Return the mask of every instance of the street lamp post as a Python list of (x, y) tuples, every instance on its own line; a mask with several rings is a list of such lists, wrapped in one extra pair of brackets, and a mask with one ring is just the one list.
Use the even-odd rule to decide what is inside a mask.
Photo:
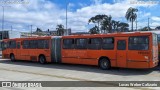
[(137, 28), (137, 24), (138, 22), (136, 17), (136, 31), (138, 31)]
[(31, 26), (31, 38), (32, 36), (32, 24)]
[(68, 17), (67, 12), (68, 14), (68, 5), (67, 0), (66, 1), (66, 35), (68, 35), (67, 25), (68, 21), (67, 22)]
[(150, 18), (148, 18), (148, 32), (150, 27), (149, 25), (150, 21), (149, 22)]
[(4, 6), (2, 6), (3, 13), (2, 18), (2, 35), (1, 36), (3, 41), (3, 37), (4, 25)]
[(3, 13), (2, 18), (2, 33), (1, 37), (2, 35), (2, 39), (3, 41), (3, 37), (4, 27), (4, 8), (7, 7), (11, 7), (9, 6), (1, 6), (2, 8)]

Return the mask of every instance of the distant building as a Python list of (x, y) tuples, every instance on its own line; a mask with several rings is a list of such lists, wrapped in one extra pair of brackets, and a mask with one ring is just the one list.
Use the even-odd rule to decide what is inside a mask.
[(64, 29), (64, 36), (67, 35), (68, 32), (68, 35), (71, 35), (71, 29), (69, 28), (70, 29), (65, 30), (67, 29)]
[(69, 34), (72, 35), (76, 35), (87, 34), (91, 34), (88, 32), (76, 32), (74, 33)]
[(52, 36), (57, 35), (57, 31), (42, 31), (43, 34), (47, 36)]
[(21, 32), (17, 31), (0, 31), (0, 51), (1, 49), (1, 43), (3, 39), (9, 39), (16, 38), (20, 38), (21, 36)]
[(0, 31), (0, 40), (5, 39), (19, 38), (20, 38), (21, 34), (21, 32), (19, 31)]
[(38, 37), (38, 35), (34, 34), (30, 35), (32, 34), (29, 32), (21, 32), (21, 34), (20, 38), (24, 38), (31, 37)]
[[(36, 31), (32, 33), (32, 34), (40, 36), (56, 36), (57, 35), (57, 31), (56, 30), (50, 31), (46, 30), (48, 31)], [(71, 35), (71, 29), (66, 29), (68, 30), (64, 29), (64, 36), (67, 35), (68, 32), (68, 35)]]

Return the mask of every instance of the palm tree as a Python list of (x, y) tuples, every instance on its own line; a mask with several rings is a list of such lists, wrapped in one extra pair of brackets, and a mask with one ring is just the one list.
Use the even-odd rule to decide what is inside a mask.
[(121, 32), (123, 32), (127, 31), (129, 26), (128, 23), (121, 22), (120, 24), (119, 22), (119, 27)]
[(98, 34), (99, 32), (99, 30), (97, 26), (94, 27), (89, 30), (89, 32), (92, 34)]
[(100, 25), (105, 18), (107, 18), (107, 15), (97, 15), (95, 16), (90, 18), (88, 22), (89, 23), (93, 22), (91, 23), (97, 23), (98, 25), (98, 30), (100, 30)]
[(60, 36), (64, 35), (64, 26), (62, 24), (58, 24), (60, 25), (57, 25), (56, 29), (57, 31), (57, 35)]
[(131, 22), (132, 24), (132, 32), (133, 30), (133, 22), (136, 20), (137, 16), (136, 12), (138, 12), (138, 9), (130, 7), (127, 11), (125, 16), (127, 20)]

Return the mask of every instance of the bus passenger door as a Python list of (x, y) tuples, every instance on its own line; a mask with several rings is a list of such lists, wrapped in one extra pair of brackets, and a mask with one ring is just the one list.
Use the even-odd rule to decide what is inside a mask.
[(124, 37), (120, 38), (119, 36), (117, 39), (117, 67), (126, 67), (127, 65), (126, 66), (127, 62), (126, 64), (127, 58), (127, 47), (128, 39)]

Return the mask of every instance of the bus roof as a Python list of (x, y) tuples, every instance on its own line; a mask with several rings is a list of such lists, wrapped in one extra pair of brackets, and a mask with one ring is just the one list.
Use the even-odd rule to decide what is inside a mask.
[(74, 37), (80, 37), (78, 36), (87, 37), (93, 36), (97, 37), (102, 36), (106, 36), (106, 35), (110, 37), (111, 36), (125, 36), (132, 35), (130, 36), (143, 35), (150, 35), (155, 32), (122, 32), (120, 33), (114, 33), (100, 34), (89, 34), (75, 35), (63, 36), (63, 38)]
[(50, 39), (56, 37), (54, 38), (60, 37), (64, 38), (75, 37), (79, 37), (81, 36), (84, 37), (82, 36), (87, 37), (93, 37), (93, 36), (97, 37), (102, 36), (106, 36), (106, 35), (110, 37), (115, 36), (125, 36), (132, 35), (130, 36), (143, 35), (149, 35), (153, 33), (157, 33), (155, 34), (159, 33), (160, 35), (160, 31), (155, 31), (157, 32), (153, 31), (146, 31), (148, 32), (143, 31), (141, 32), (138, 31), (134, 32), (126, 32), (114, 33), (100, 34), (87, 34), (75, 35), (61, 36), (50, 36), (38, 37), (34, 37), (20, 38), (6, 39), (3, 40), (30, 40), (34, 39), (32, 40), (37, 39)]
[(26, 40), (39, 39), (49, 39), (53, 36), (47, 36), (43, 37), (32, 37), (22, 38), (18, 38), (8, 39), (4, 39), (4, 41), (7, 40)]
[(151, 31), (145, 31), (147, 32), (151, 32), (156, 34), (160, 34), (160, 31), (158, 30), (155, 30)]

